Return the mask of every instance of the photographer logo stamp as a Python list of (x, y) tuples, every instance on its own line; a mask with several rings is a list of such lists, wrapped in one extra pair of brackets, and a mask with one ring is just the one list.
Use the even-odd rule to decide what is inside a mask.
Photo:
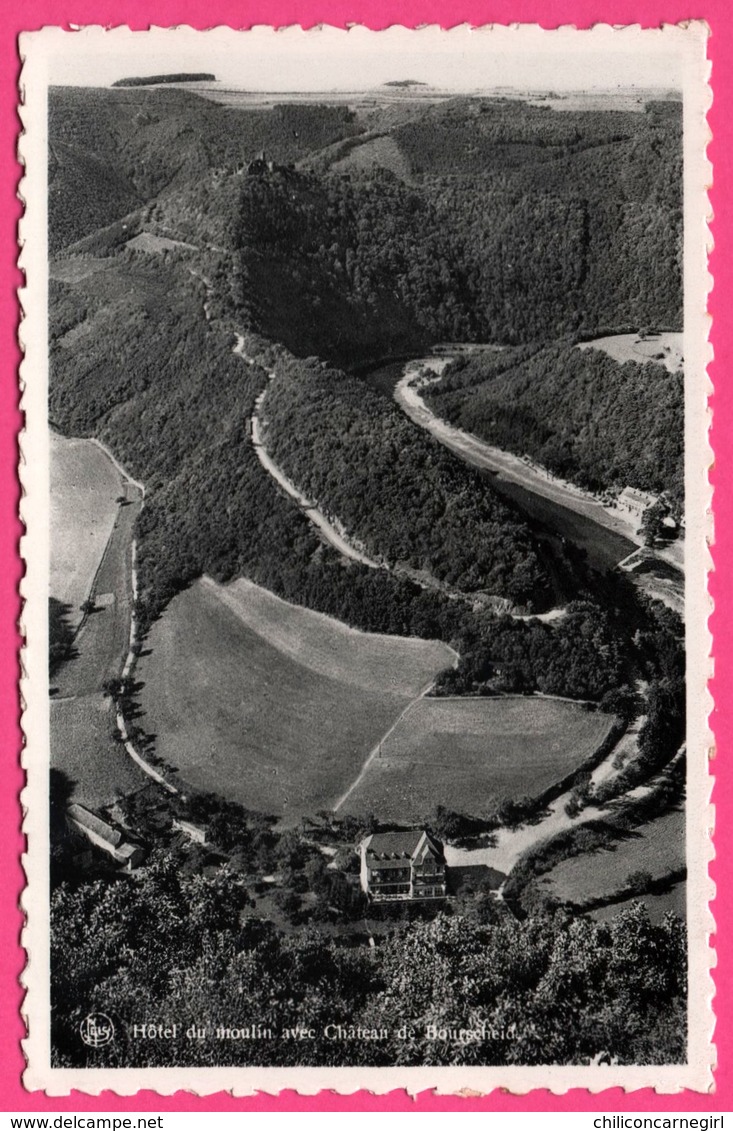
[(87, 1015), (80, 1024), (80, 1035), (84, 1044), (92, 1048), (101, 1048), (114, 1040), (115, 1032), (113, 1021), (105, 1014), (98, 1011)]

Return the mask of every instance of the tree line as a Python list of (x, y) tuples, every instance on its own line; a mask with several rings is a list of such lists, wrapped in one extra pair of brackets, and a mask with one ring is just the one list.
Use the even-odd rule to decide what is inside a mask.
[[(175, 1065), (277, 1065), (586, 1064), (602, 1055), (624, 1064), (682, 1063), (685, 1058), (686, 947), (684, 925), (671, 914), (655, 927), (640, 903), (605, 924), (563, 915), (485, 923), (443, 913), (432, 921), (396, 925), (375, 948), (345, 946), (313, 927), (289, 936), (249, 914), (247, 888), (240, 876), (220, 869), (215, 876), (185, 875), (171, 862), (162, 861), (138, 877), (58, 887), (52, 902), (52, 1046), (55, 1066), (121, 1067)], [(116, 1040), (101, 1049), (88, 1049), (79, 1038), (79, 1025), (93, 1011), (104, 1011), (115, 1023)], [(180, 1039), (133, 1039), (132, 1026), (145, 1018), (179, 1025)], [(379, 1040), (329, 1040), (326, 1027), (335, 1024), (387, 1033)], [(243, 1040), (217, 1040), (216, 1029), (258, 1025), (273, 1035)], [(484, 1029), (484, 1033), (462, 1042), (443, 1029)], [(312, 1040), (283, 1040), (284, 1031), (314, 1030)], [(201, 1038), (184, 1039), (191, 1025), (206, 1031)], [(558, 1017), (571, 1015), (573, 1025), (558, 1025)]]

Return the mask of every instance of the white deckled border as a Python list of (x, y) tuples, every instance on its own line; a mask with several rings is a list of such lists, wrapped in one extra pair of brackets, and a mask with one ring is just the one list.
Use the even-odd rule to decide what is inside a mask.
[[(708, 545), (713, 541), (712, 496), (708, 473), (713, 457), (708, 438), (710, 415), (706, 399), (713, 389), (705, 370), (712, 356), (706, 307), (713, 280), (707, 270), (710, 210), (707, 193), (713, 174), (705, 152), (711, 136), (705, 119), (712, 100), (706, 47), (709, 30), (703, 20), (651, 29), (602, 25), (582, 30), (566, 26), (549, 31), (533, 25), (409, 29), (397, 26), (377, 33), (358, 25), (347, 31), (331, 27), (274, 29), (260, 25), (242, 33), (225, 26), (202, 32), (189, 27), (132, 32), (127, 28), (88, 27), (70, 33), (52, 27), (21, 36), (21, 135), (17, 152), (26, 170), (19, 189), (26, 211), (20, 223), (20, 264), (28, 283), (19, 293), (23, 316), (20, 330), (22, 405), (25, 416), (19, 472), (22, 489), (20, 512), (27, 531), (20, 544), (26, 568), (23, 582), (22, 724), (26, 741), (21, 761), (28, 780), (22, 795), (28, 850), (22, 859), (28, 881), (20, 902), (27, 919), (22, 938), (28, 960), (21, 980), (26, 993), (23, 1009), (29, 1032), (23, 1047), (28, 1063), (24, 1087), (60, 1097), (76, 1089), (93, 1096), (107, 1089), (125, 1097), (147, 1088), (163, 1096), (181, 1090), (203, 1095), (223, 1091), (240, 1096), (294, 1089), (308, 1096), (328, 1088), (342, 1094), (365, 1088), (380, 1094), (391, 1090), (487, 1093), (499, 1087), (521, 1096), (538, 1087), (559, 1095), (574, 1087), (595, 1093), (611, 1087), (654, 1088), (662, 1094), (713, 1089), (713, 952), (708, 941), (715, 924), (708, 905), (715, 891), (707, 869), (713, 856), (710, 759), (714, 746), (707, 719), (714, 705), (706, 684), (712, 673), (707, 576), (712, 566)], [(611, 55), (639, 36), (660, 38), (680, 52), (685, 68), (684, 123), (685, 360), (686, 578), (688, 702), (688, 775), (687, 828), (690, 992), (688, 1064), (671, 1066), (554, 1066), (381, 1068), (55, 1069), (50, 1066), (49, 997), (48, 769), (49, 723), (47, 688), (47, 605), (49, 458), (47, 435), (47, 91), (50, 57), (82, 42), (117, 52), (146, 44), (165, 54), (170, 48), (230, 50), (237, 39), (247, 35), (258, 50), (277, 41), (284, 62), (317, 44), (319, 50), (340, 51), (355, 42), (372, 50), (415, 44), (426, 53), (466, 46), (469, 37), (506, 50), (566, 50), (574, 41)]]

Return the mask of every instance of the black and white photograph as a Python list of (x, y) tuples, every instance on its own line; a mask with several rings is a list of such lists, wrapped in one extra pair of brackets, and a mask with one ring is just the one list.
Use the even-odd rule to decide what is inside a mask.
[(652, 1084), (664, 1090), (709, 1073), (708, 835), (706, 571), (705, 32), (696, 24), (648, 31), (511, 29), (342, 32), (47, 31), (25, 36), (27, 229), (29, 358), (24, 365), (28, 521), (27, 713), (31, 869), (29, 946), (30, 1072), (49, 1089), (178, 1080), (249, 1087), (275, 1069), (279, 1081), (402, 1083)]

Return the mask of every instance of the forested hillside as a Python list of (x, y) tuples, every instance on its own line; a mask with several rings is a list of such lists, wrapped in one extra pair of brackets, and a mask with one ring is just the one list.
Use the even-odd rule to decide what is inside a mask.
[[(362, 629), (444, 639), (464, 656), (458, 673), (447, 675), (445, 689), (471, 694), (535, 689), (596, 700), (626, 679), (637, 661), (626, 635), (631, 611), (624, 583), (604, 593), (602, 609), (581, 563), (557, 550), (552, 570), (565, 586), (564, 598), (585, 593), (588, 600), (555, 626), (496, 617), (383, 570), (343, 563), (335, 552), (320, 542), (305, 516), (261, 467), (247, 433), (247, 419), (267, 381), (265, 369), (247, 365), (233, 353), (234, 335), (204, 318), (205, 285), (189, 271), (190, 256), (181, 252), (167, 260), (118, 251), (107, 267), (72, 284), (52, 283), (50, 414), (54, 425), (68, 435), (98, 436), (146, 487), (145, 505), (138, 524), (141, 622), (149, 625), (175, 593), (205, 572), (221, 580), (245, 575), (286, 598), (332, 615)], [(546, 598), (544, 563), (549, 547), (539, 549), (523, 522), (491, 493), (488, 487), (353, 378), (327, 374), (252, 336), (247, 349), (291, 375), (278, 408), (287, 414), (290, 396), (302, 404), (303, 420), (293, 417), (282, 435), (307, 489), (322, 489), (339, 518), (361, 524), (396, 561), (400, 555), (474, 589), (490, 583), (504, 595), (541, 605)], [(318, 410), (333, 410), (349, 434), (328, 437)], [(328, 453), (319, 468), (307, 459), (306, 437)], [(323, 377), (327, 385), (311, 403), (310, 396)], [(365, 494), (353, 490), (352, 474)]]
[[(632, 289), (634, 320), (663, 325), (680, 305), (674, 255), (679, 232), (675, 199), (664, 189), (679, 154), (677, 108), (632, 115), (562, 115), (504, 103), (477, 110), (469, 99), (433, 109), (412, 105), (360, 117), (344, 107), (281, 106), (271, 110), (229, 110), (181, 90), (52, 91), (53, 152), (64, 144), (76, 174), (89, 157), (108, 170), (126, 208), (133, 193), (147, 202), (124, 221), (92, 232), (75, 247), (68, 281), (51, 283), (51, 410), (54, 423), (69, 435), (98, 435), (146, 486), (146, 503), (139, 526), (142, 621), (156, 617), (174, 593), (205, 571), (222, 580), (244, 574), (277, 593), (371, 630), (435, 636), (457, 645), (464, 659), (441, 686), (471, 694), (536, 688), (596, 700), (630, 676), (638, 660), (627, 630), (646, 621), (628, 585), (591, 577), (573, 549), (537, 541), (517, 512), (500, 502), (487, 484), (430, 441), (358, 379), (295, 355), (355, 363), (388, 353), (418, 351), (439, 339), (546, 340), (560, 328), (617, 325)], [(247, 418), (275, 363), (282, 375), (267, 395), (268, 442), (299, 484), (387, 560), (429, 572), (450, 587), (491, 593), (534, 607), (582, 597), (573, 615), (551, 626), (500, 619), (384, 571), (344, 565), (261, 468), (247, 436)], [(428, 164), (407, 185), (391, 172), (370, 167), (348, 174), (285, 167), (300, 154), (336, 156), (370, 129), (408, 153), (404, 132), (427, 114), (451, 156), (450, 175)], [(579, 371), (563, 401), (549, 373), (546, 419), (559, 419), (562, 403), (578, 436), (571, 450), (579, 475), (598, 455), (597, 416), (609, 398), (598, 385), (616, 371), (579, 353)], [(641, 458), (641, 437), (663, 436), (668, 423), (651, 397), (641, 398), (628, 459)], [(59, 188), (56, 237), (62, 244), (100, 221), (65, 197)], [(646, 269), (601, 293), (587, 288), (624, 254), (645, 262)], [(125, 248), (129, 236), (144, 230), (193, 245), (156, 254)], [(601, 153), (609, 183), (601, 201), (594, 175), (575, 181), (562, 162), (592, 161)], [(485, 159), (484, 175), (465, 174), (464, 141), (472, 129)], [(248, 367), (232, 353), (235, 332), (254, 332), (251, 349), (264, 366)], [(276, 165), (247, 171), (248, 161), (264, 147)], [(595, 227), (620, 243), (603, 252), (590, 235)], [(499, 355), (529, 365), (538, 347)], [(423, 152), (431, 131), (412, 133), (411, 153)], [(550, 439), (539, 429), (542, 444), (566, 454), (565, 437)], [(609, 155), (621, 144), (634, 150), (615, 166)], [(630, 228), (602, 210), (612, 205), (629, 217)], [(619, 458), (610, 429), (606, 462)], [(633, 380), (616, 401), (630, 404)], [(449, 396), (464, 397), (462, 374)], [(476, 404), (486, 383), (477, 369)], [(661, 290), (650, 256), (669, 285)], [(651, 226), (645, 208), (655, 208), (659, 223)], [(539, 163), (554, 170), (546, 184)], [(668, 465), (655, 448), (657, 471)]]
[(438, 382), (427, 386), (424, 395), (436, 412), (462, 429), (470, 431), (502, 449), (528, 455), (553, 472), (594, 492), (618, 491), (629, 485), (656, 493), (666, 492), (681, 514), (684, 498), (683, 432), (684, 386), (682, 372), (671, 373), (660, 363), (618, 362), (599, 349), (579, 349), (566, 342), (543, 347), (527, 347), (495, 353), (482, 353), (456, 359)]
[(337, 516), (370, 552), (392, 564), (405, 563), (417, 570), (425, 570), (440, 581), (467, 592), (481, 591), (540, 608), (551, 594), (539, 553), (520, 517), (499, 499), (478, 473), (463, 464), (403, 416), (398, 408), (355, 378), (313, 363), (294, 361), (278, 366), (277, 377), (268, 391), (264, 410), (266, 446), (287, 475), (331, 514)]
[[(343, 363), (368, 349), (377, 356), (423, 340), (472, 340), (505, 343), (530, 342), (608, 327), (681, 327), (681, 117), (675, 104), (652, 105), (645, 114), (556, 113), (515, 103), (457, 102), (430, 109), (385, 133), (353, 136), (329, 156), (336, 171), (246, 180), (242, 192), (240, 237), (244, 274), (263, 329), (302, 356), (312, 352)], [(410, 165), (409, 185), (391, 170)], [(357, 159), (363, 139), (370, 155), (361, 165)]]
[[(606, 328), (647, 325), (680, 329), (681, 309), (681, 116), (676, 103), (651, 104), (645, 113), (561, 113), (516, 102), (464, 99), (437, 106), (414, 104), (358, 112), (342, 106), (284, 104), (271, 108), (230, 109), (178, 88), (94, 90), (52, 89), (49, 100), (50, 154), (50, 247), (58, 250), (147, 203), (168, 231), (186, 216), (204, 231), (221, 225), (221, 211), (240, 213), (230, 220), (241, 255), (242, 299), (263, 331), (304, 357), (313, 352), (343, 364), (443, 339), (520, 343)], [(258, 176), (245, 175), (249, 164), (262, 149), (279, 168)], [(312, 172), (283, 168), (306, 158)], [(360, 134), (370, 148), (360, 160)]]
[[(224, 169), (233, 176), (263, 149), (275, 160), (286, 163), (360, 129), (347, 107), (312, 105), (282, 105), (270, 110), (232, 110), (210, 102), (186, 90), (133, 88), (109, 90), (88, 88), (51, 88), (49, 95), (49, 244), (51, 251), (59, 250), (124, 215), (133, 207), (150, 201), (166, 189), (194, 186), (213, 169)], [(86, 179), (84, 192), (78, 186)]]

